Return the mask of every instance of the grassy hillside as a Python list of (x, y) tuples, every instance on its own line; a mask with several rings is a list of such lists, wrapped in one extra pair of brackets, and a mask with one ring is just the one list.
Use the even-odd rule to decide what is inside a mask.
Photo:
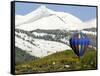
[(15, 47), (15, 58), (16, 64), (19, 64), (24, 62), (31, 61), (37, 59), (37, 57), (33, 56), (32, 56), (23, 50), (18, 48), (19, 47)]
[(58, 52), (51, 55), (47, 56), (43, 58), (38, 59), (33, 61), (21, 63), (17, 65), (16, 66), (16, 74), (31, 73), (36, 73), (40, 72), (38, 73), (45, 72), (52, 72), (63, 71), (78, 70), (84, 70), (95, 69), (97, 68), (96, 57), (96, 51), (93, 49), (88, 49), (83, 57), (79, 58), (76, 56), (72, 50), (66, 50), (62, 52)]

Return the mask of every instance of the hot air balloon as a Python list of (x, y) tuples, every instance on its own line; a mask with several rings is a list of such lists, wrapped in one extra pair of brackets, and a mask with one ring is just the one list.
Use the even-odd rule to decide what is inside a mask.
[(77, 32), (73, 34), (69, 41), (71, 47), (76, 55), (79, 57), (83, 56), (85, 51), (90, 43), (90, 41), (86, 34), (84, 34), (81, 32)]

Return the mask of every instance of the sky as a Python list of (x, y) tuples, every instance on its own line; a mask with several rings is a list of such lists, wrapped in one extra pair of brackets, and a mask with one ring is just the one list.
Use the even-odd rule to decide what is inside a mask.
[(67, 5), (61, 5), (47, 4), (43, 4), (29, 3), (16, 2), (15, 7), (15, 14), (18, 15), (25, 15), (35, 10), (42, 5), (44, 5), (48, 8), (52, 10), (57, 11), (69, 13), (77, 17), (81, 20), (84, 21), (88, 21), (96, 18), (96, 7), (81, 6), (77, 6)]

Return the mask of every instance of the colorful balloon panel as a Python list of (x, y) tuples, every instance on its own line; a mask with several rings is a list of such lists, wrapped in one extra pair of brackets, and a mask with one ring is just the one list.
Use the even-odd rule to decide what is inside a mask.
[(81, 31), (80, 33), (76, 33), (71, 37), (69, 43), (70, 41), (70, 45), (73, 50), (78, 57), (83, 56), (84, 53), (90, 42), (89, 38), (85, 35), (87, 34), (83, 34)]

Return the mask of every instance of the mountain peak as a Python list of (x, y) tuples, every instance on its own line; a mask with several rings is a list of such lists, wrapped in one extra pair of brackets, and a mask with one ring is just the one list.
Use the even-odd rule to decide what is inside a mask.
[(44, 14), (45, 13), (46, 14), (50, 13), (48, 8), (44, 5), (41, 5), (38, 9), (37, 8), (38, 12), (40, 12)]
[(44, 5), (42, 5), (38, 8), (45, 9), (46, 9), (48, 8)]

